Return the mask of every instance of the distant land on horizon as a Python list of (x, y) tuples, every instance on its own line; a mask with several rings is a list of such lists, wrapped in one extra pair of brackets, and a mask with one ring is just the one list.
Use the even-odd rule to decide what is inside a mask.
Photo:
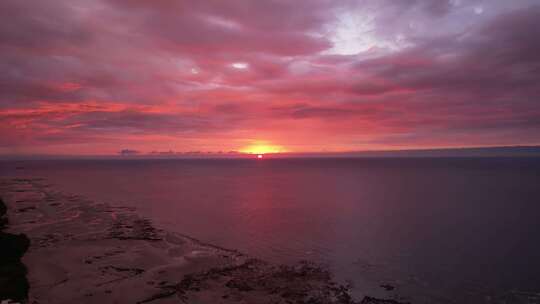
[[(414, 149), (392, 150), (356, 151), (342, 152), (298, 152), (266, 153), (263, 157), (270, 158), (342, 158), (367, 157), (540, 157), (540, 146), (497, 146), (495, 147), (475, 147), (453, 148)], [(162, 152), (153, 152), (145, 153), (126, 149), (118, 152), (118, 155), (1, 155), (0, 160), (20, 160), (55, 159), (182, 159), (205, 158), (232, 158), (236, 159), (241, 158), (251, 158), (258, 154), (252, 153), (245, 153), (233, 151), (227, 152), (202, 152), (198, 151), (190, 152), (176, 152), (172, 151)]]

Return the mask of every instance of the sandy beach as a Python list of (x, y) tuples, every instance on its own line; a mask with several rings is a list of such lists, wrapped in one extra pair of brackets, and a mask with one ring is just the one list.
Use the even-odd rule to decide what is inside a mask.
[(6, 232), (25, 235), (30, 241), (30, 246), (21, 260), (28, 270), (27, 277), (29, 287), (27, 303), (365, 303), (400, 303), (393, 300), (383, 300), (367, 297), (357, 301), (350, 296), (349, 288), (334, 281), (329, 271), (322, 267), (306, 261), (294, 266), (275, 265), (248, 256), (239, 252), (204, 243), (191, 237), (158, 229), (148, 220), (138, 215), (133, 208), (115, 206), (90, 201), (78, 196), (58, 192), (41, 179), (5, 179), (0, 182), (0, 194), (7, 207), (9, 222)]

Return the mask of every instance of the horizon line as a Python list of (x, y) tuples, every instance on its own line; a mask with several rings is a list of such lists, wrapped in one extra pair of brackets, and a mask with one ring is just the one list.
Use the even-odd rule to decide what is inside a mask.
[[(497, 156), (496, 154), (490, 155), (489, 153), (499, 153), (503, 156), (540, 156), (540, 144), (533, 145), (518, 145), (484, 146), (448, 147), (425, 148), (388, 149), (366, 150), (336, 151), (281, 152), (259, 153), (232, 151), (225, 152), (219, 151), (188, 151), (184, 152), (180, 151), (158, 151), (142, 152), (135, 150), (123, 149), (115, 154), (0, 154), (0, 160), (21, 160), (52, 159), (93, 159), (91, 158), (104, 159), (108, 158), (115, 159), (149, 159), (156, 158), (160, 159), (167, 158), (189, 159), (204, 158), (235, 159), (248, 158), (259, 155), (263, 155), (269, 158), (334, 157), (402, 157), (430, 157), (421, 153), (436, 153), (430, 156), (467, 156), (459, 153), (483, 153), (488, 153), (484, 155), (479, 154), (471, 156)], [(437, 155), (446, 152), (453, 152), (457, 155)]]

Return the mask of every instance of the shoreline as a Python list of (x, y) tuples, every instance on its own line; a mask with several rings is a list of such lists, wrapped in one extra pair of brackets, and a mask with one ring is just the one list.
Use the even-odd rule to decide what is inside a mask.
[(205, 243), (188, 236), (155, 228), (151, 221), (140, 216), (134, 208), (114, 206), (94, 202), (75, 195), (66, 194), (53, 189), (42, 179), (17, 179), (0, 179), (0, 196), (6, 204), (10, 223), (8, 231), (25, 234), (30, 241), (30, 245), (22, 260), (28, 271), (29, 292), (27, 302), (32, 303), (71, 303), (75, 302), (94, 303), (112, 302), (119, 303), (324, 303), (401, 304), (395, 300), (383, 300), (365, 296), (361, 301), (355, 301), (350, 294), (350, 287), (338, 284), (327, 269), (307, 261), (292, 266), (271, 264), (236, 251)]

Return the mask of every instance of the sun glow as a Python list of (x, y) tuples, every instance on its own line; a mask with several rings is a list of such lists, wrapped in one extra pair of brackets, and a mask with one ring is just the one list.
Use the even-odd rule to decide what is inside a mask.
[(273, 145), (265, 143), (255, 143), (257, 144), (253, 144), (241, 149), (240, 152), (244, 153), (261, 155), (260, 159), (261, 157), (262, 159), (262, 155), (270, 153), (279, 153), (286, 152), (286, 151), (283, 147), (275, 145)]

